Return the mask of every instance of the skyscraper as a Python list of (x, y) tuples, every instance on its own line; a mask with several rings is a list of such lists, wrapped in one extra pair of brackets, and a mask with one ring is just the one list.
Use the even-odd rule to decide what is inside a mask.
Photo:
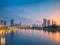
[(11, 19), (10, 22), (10, 26), (14, 26), (14, 19)]
[(0, 25), (4, 25), (4, 21), (2, 17), (0, 20)]
[(45, 19), (43, 19), (43, 27), (46, 27), (47, 25), (47, 20)]
[(22, 22), (20, 22), (19, 24), (21, 27), (22, 23)]
[(52, 18), (52, 26), (54, 24), (54, 20)]
[(4, 25), (6, 26), (6, 21), (4, 21)]
[(47, 26), (50, 26), (50, 20), (47, 20)]

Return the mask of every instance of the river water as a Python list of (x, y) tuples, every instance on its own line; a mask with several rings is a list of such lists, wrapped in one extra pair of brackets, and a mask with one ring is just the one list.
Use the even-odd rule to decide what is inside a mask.
[(26, 29), (20, 29), (16, 30), (0, 30), (0, 45), (60, 45), (60, 33), (58, 32), (50, 32), (42, 30), (38, 30)]

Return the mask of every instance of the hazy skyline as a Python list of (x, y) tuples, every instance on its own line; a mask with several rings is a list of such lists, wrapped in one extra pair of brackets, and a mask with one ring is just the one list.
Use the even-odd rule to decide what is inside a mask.
[(20, 22), (29, 23), (40, 23), (41, 22), (43, 18), (51, 19), (60, 20), (60, 16), (59, 18), (60, 14), (60, 1), (58, 0), (1, 0), (0, 3), (0, 18), (4, 18), (5, 19), (9, 22), (9, 21), (11, 18), (15, 19), (16, 22)]

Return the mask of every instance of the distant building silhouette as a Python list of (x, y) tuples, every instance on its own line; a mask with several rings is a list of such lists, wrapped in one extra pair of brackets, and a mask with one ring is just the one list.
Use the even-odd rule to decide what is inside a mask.
[(54, 25), (54, 20), (52, 18), (52, 25)]
[(20, 22), (19, 24), (21, 27), (22, 23), (22, 22)]
[(11, 19), (10, 22), (10, 26), (14, 26), (14, 19)]
[(50, 20), (47, 20), (47, 26), (50, 26)]
[(22, 22), (21, 22), (17, 24), (15, 24), (15, 26), (20, 27), (22, 26)]
[(39, 27), (39, 25), (37, 24), (32, 24), (32, 27)]

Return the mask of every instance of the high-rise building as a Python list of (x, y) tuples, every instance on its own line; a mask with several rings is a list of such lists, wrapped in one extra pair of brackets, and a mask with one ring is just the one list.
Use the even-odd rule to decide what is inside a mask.
[(54, 24), (54, 20), (52, 18), (52, 26)]
[(6, 26), (6, 21), (4, 21), (4, 25)]
[(22, 22), (20, 22), (19, 24), (21, 27), (22, 23)]
[(4, 25), (4, 21), (1, 17), (0, 21), (0, 25)]
[(43, 27), (46, 27), (47, 25), (47, 19), (43, 19)]
[(10, 26), (14, 26), (14, 19), (11, 19), (10, 22)]
[(47, 24), (49, 25), (46, 26), (50, 26), (50, 20), (47, 20)]

